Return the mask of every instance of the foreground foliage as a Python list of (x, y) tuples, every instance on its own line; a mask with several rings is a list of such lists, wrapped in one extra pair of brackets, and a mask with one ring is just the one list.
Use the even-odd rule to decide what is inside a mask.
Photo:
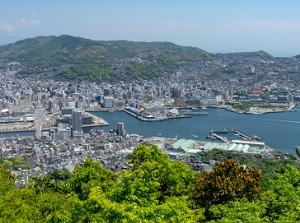
[(196, 204), (198, 205), (207, 207), (218, 204), (224, 204), (235, 200), (239, 198), (247, 198), (248, 200), (252, 200), (258, 195), (262, 192), (261, 183), (262, 176), (259, 170), (250, 169), (245, 166), (240, 166), (239, 164), (232, 160), (225, 159), (224, 162), (217, 163), (214, 167), (214, 171), (210, 172), (205, 172), (202, 177), (197, 179), (194, 185), (194, 191), (193, 198)]
[(224, 160), (215, 166), (213, 172), (201, 174), (193, 171), (185, 164), (179, 161), (173, 162), (168, 159), (167, 155), (160, 151), (156, 145), (140, 145), (134, 151), (130, 159), (131, 170), (115, 173), (103, 167), (97, 162), (87, 159), (82, 166), (77, 166), (71, 176), (63, 171), (58, 171), (50, 175), (34, 179), (26, 187), (15, 189), (13, 176), (10, 171), (0, 165), (0, 222), (300, 222), (300, 172), (297, 168), (287, 165), (282, 173), (268, 179), (268, 187), (263, 192), (260, 184), (262, 176), (259, 170), (241, 166), (234, 160)]

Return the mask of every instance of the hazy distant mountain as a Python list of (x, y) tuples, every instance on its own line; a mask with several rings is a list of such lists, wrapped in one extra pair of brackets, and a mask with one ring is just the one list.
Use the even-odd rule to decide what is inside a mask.
[(296, 55), (295, 57), (294, 55), (295, 58), (300, 59), (300, 55)]
[(274, 57), (266, 52), (262, 50), (258, 51), (252, 52), (246, 52), (230, 53), (223, 54), (226, 55), (228, 57), (237, 57), (248, 58), (261, 57), (259, 58), (267, 60), (274, 59)]
[[(54, 36), (38, 37), (23, 40), (0, 47), (0, 59), (7, 61), (16, 61), (20, 62), (27, 67), (35, 67), (34, 71), (37, 72), (37, 69), (55, 67), (54, 76), (62, 78), (69, 79), (102, 81), (142, 79), (147, 79), (169, 74), (177, 71), (183, 61), (200, 61), (215, 60), (215, 55), (206, 52), (198, 48), (194, 47), (179, 46), (169, 42), (147, 42), (117, 41), (98, 41), (77, 37), (63, 35), (58, 37)], [(249, 53), (245, 53), (223, 54), (229, 57), (235, 56), (244, 57), (260, 56), (265, 59), (270, 59), (272, 56), (263, 51)], [(20, 72), (23, 74), (30, 74), (32, 69)]]

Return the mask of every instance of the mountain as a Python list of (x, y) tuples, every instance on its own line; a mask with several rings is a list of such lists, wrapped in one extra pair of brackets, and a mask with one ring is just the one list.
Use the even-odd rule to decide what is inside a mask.
[[(28, 67), (36, 67), (40, 68), (47, 67), (60, 67), (56, 73), (56, 77), (81, 80), (90, 79), (97, 81), (107, 80), (109, 81), (151, 78), (167, 74), (174, 73), (178, 68), (181, 61), (189, 61), (212, 60), (213, 55), (195, 47), (187, 47), (181, 46), (168, 42), (147, 42), (117, 41), (96, 41), (79, 37), (75, 37), (66, 35), (60, 36), (41, 36), (20, 41), (0, 47), (0, 60), (11, 61), (17, 61)], [(30, 70), (23, 70), (22, 74), (30, 74)]]
[(243, 52), (233, 53), (229, 53), (223, 54), (229, 58), (232, 57), (242, 57), (243, 59), (258, 58), (266, 60), (270, 60), (274, 59), (274, 57), (266, 52), (262, 50), (258, 50), (260, 51), (248, 52)]
[(296, 55), (295, 57), (294, 55), (295, 58), (300, 59), (300, 55)]

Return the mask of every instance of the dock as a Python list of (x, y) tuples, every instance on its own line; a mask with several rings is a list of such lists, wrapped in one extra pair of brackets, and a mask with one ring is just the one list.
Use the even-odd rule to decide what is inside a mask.
[(110, 124), (103, 119), (95, 115), (90, 112), (85, 111), (84, 114), (87, 116), (89, 116), (93, 118), (93, 122), (94, 122), (93, 124), (85, 125), (82, 127), (87, 127), (87, 126), (91, 127), (94, 126), (92, 127), (97, 126), (106, 126)]
[(230, 141), (225, 137), (220, 136), (220, 134), (234, 134), (239, 137), (246, 141), (258, 141), (261, 139), (257, 136), (254, 136), (252, 137), (240, 131), (233, 129), (228, 129), (230, 130), (225, 129), (224, 130), (220, 130), (216, 131), (212, 130), (209, 132), (209, 136), (206, 138), (217, 139), (218, 139), (223, 142), (227, 143)]
[(181, 113), (182, 115), (195, 116), (204, 115), (208, 115), (208, 112), (197, 112), (189, 111), (185, 111)]
[(211, 133), (210, 135), (212, 135), (210, 136), (220, 140), (221, 141), (225, 143), (230, 143), (230, 141), (225, 137), (220, 136), (215, 133)]
[(157, 117), (151, 115), (147, 116), (145, 116), (141, 113), (134, 110), (124, 109), (123, 111), (132, 116), (140, 120), (141, 121), (147, 122), (151, 122), (162, 121), (172, 119), (186, 118), (190, 118), (193, 116), (189, 115), (172, 116), (170, 116), (157, 118)]

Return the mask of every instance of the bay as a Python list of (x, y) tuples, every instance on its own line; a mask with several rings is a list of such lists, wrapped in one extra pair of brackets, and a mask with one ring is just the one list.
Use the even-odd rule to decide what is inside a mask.
[(173, 119), (157, 122), (143, 122), (135, 118), (124, 112), (94, 112), (92, 113), (102, 118), (111, 125), (102, 127), (101, 128), (107, 131), (117, 127), (118, 122), (123, 122), (127, 133), (143, 135), (144, 137), (159, 136), (172, 138), (174, 137), (204, 141), (208, 141), (206, 138), (210, 130), (236, 129), (250, 136), (256, 135), (261, 138), (263, 142), (274, 149), (287, 153), (295, 154), (294, 146), (300, 145), (300, 108), (295, 108), (292, 112), (270, 113), (257, 115), (245, 114), (240, 114), (223, 109), (209, 108), (204, 111), (210, 113), (207, 115), (194, 116), (191, 118)]
[[(211, 108), (206, 109), (205, 112), (210, 113), (207, 115), (194, 116), (191, 118), (173, 119), (156, 122), (144, 122), (137, 119), (124, 112), (91, 112), (101, 118), (102, 118), (108, 122), (109, 126), (98, 127), (107, 132), (112, 129), (116, 129), (119, 122), (124, 122), (126, 133), (143, 135), (144, 137), (148, 137), (161, 135), (162, 137), (171, 138), (177, 137), (179, 138), (207, 141), (206, 137), (211, 130), (236, 129), (250, 136), (258, 135), (266, 144), (274, 149), (287, 153), (295, 154), (294, 146), (300, 145), (300, 109), (299, 107), (290, 112), (276, 113), (270, 113), (258, 115), (240, 114), (223, 109)], [(18, 135), (23, 136), (34, 136), (34, 131), (23, 132), (19, 132), (1, 132), (0, 135), (4, 137), (10, 137)], [(88, 132), (90, 128), (84, 128), (84, 132)]]

